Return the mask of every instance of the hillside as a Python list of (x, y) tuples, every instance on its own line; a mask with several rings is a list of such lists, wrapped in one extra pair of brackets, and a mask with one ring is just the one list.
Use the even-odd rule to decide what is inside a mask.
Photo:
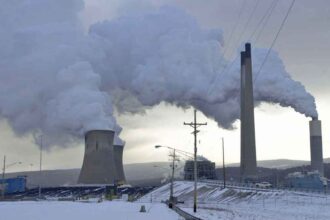
[[(132, 185), (142, 186), (149, 185), (157, 186), (167, 181), (169, 178), (170, 171), (168, 162), (154, 162), (152, 163), (143, 163), (125, 164), (124, 168), (127, 181)], [(22, 176), (23, 175), (28, 177), (28, 187), (37, 187), (40, 182), (42, 186), (48, 186), (69, 185), (76, 184), (79, 175), (80, 169), (68, 169), (66, 170), (45, 170), (40, 173), (39, 171), (31, 171), (12, 173), (7, 173), (6, 177)], [(301, 166), (308, 165), (309, 161), (301, 161), (280, 159), (278, 160), (272, 160), (258, 161), (258, 174), (263, 179), (270, 182), (275, 182), (276, 178), (283, 179), (287, 174), (298, 170), (302, 170)], [(227, 179), (239, 180), (239, 169), (238, 164), (227, 164)], [(183, 175), (183, 164), (178, 164), (179, 169), (176, 172), (176, 177), (179, 178)], [(330, 165), (325, 164), (325, 175), (330, 178)], [(217, 168), (217, 175), (219, 179), (222, 179), (222, 168)], [(324, 162), (330, 162), (328, 157)]]
[[(330, 212), (328, 208), (330, 204), (330, 195), (283, 191), (279, 190), (268, 190), (234, 187), (223, 189), (219, 185), (210, 183), (198, 183), (198, 207), (196, 216), (203, 219), (210, 219), (215, 220), (220, 219), (243, 220), (251, 219), (256, 220), (262, 220), (266, 219), (270, 220), (287, 219), (285, 220), (308, 219), (314, 219), (325, 220), (330, 219)], [(193, 182), (181, 181), (176, 181), (174, 185), (174, 195), (181, 202), (178, 206), (185, 211), (193, 215)], [(169, 184), (166, 184), (141, 198), (139, 202), (144, 202), (149, 201), (158, 202), (167, 200), (169, 196)]]
[[(139, 186), (152, 185), (157, 186), (168, 180), (169, 175), (170, 171), (168, 162), (155, 162), (153, 163), (144, 163), (128, 164), (124, 165), (125, 174), (128, 183)], [(76, 184), (80, 173), (80, 169), (68, 169), (64, 170), (45, 170), (40, 173), (39, 171), (30, 171), (10, 173), (6, 174), (6, 178), (10, 177), (21, 176), (27, 176), (27, 181), (28, 187), (35, 187), (39, 185), (39, 182), (44, 187), (64, 185), (71, 185)], [(182, 167), (181, 169), (177, 171), (177, 178), (182, 171)]]

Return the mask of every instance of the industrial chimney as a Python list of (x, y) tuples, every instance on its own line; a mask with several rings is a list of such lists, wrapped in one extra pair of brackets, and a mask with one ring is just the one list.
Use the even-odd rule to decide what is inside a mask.
[(253, 86), (252, 65), (251, 46), (250, 42), (245, 45), (245, 51), (241, 53), (241, 118), (240, 116), (241, 122), (241, 165), (240, 169), (241, 173), (241, 182), (253, 181), (257, 176), (256, 148), (255, 143), (255, 136), (254, 113), (254, 105)]
[(115, 132), (110, 130), (90, 130), (85, 135), (85, 151), (83, 163), (79, 178), (77, 183), (88, 184), (115, 184), (117, 177), (116, 165), (114, 158), (114, 149), (113, 144), (114, 136)]
[(313, 119), (309, 122), (310, 136), (310, 142), (311, 162), (311, 170), (313, 171), (317, 171), (321, 174), (320, 175), (324, 176), (323, 156), (322, 149), (322, 138), (321, 121), (316, 118), (311, 118)]

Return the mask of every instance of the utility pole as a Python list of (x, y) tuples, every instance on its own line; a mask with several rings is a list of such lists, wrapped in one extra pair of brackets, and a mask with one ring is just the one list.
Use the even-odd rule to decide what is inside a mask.
[(5, 175), (6, 161), (6, 157), (4, 154), (3, 165), (2, 180), (2, 198), (4, 201), (5, 195)]
[(43, 142), (43, 137), (44, 136), (40, 135), (40, 162), (39, 166), (40, 164), (39, 179), (39, 187), (38, 194), (40, 200), (41, 198), (41, 180), (42, 164), (42, 158)]
[(175, 166), (175, 162), (178, 161), (176, 154), (176, 150), (174, 147), (173, 152), (173, 153), (168, 156), (172, 157), (172, 166), (171, 164), (172, 171), (171, 176), (170, 193), (169, 204), (169, 208), (173, 208), (174, 198), (173, 193), (174, 195), (174, 182)]
[(197, 123), (196, 114), (197, 112), (195, 108), (194, 113), (194, 122), (188, 123), (184, 122), (184, 125), (188, 125), (190, 126), (195, 130), (193, 131), (194, 137), (194, 204), (193, 211), (196, 212), (197, 210), (197, 133), (200, 131), (196, 129), (203, 125), (207, 125), (207, 123)]
[(225, 158), (224, 143), (224, 138), (222, 138), (222, 146), (223, 160), (223, 179), (224, 183), (223, 181), (224, 185), (224, 188), (226, 188), (226, 178), (225, 163)]

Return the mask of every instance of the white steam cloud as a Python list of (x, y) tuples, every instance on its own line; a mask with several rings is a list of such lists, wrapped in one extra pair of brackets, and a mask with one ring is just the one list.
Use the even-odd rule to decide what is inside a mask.
[[(15, 132), (19, 135), (31, 133), (42, 133), (47, 136), (48, 146), (55, 145), (66, 146), (80, 138), (83, 133), (91, 129), (113, 129), (117, 132), (116, 145), (122, 141), (117, 137), (121, 130), (112, 114), (115, 106), (119, 113), (138, 113), (149, 107), (165, 102), (185, 108), (192, 105), (208, 116), (216, 120), (221, 127), (232, 128), (233, 122), (239, 118), (239, 62), (235, 63), (229, 72), (219, 76), (219, 80), (213, 81), (222, 70), (225, 63), (222, 52), (223, 39), (221, 30), (202, 30), (196, 21), (182, 10), (171, 7), (163, 7), (148, 12), (127, 14), (112, 20), (100, 22), (91, 26), (86, 34), (77, 16), (84, 6), (81, 0), (37, 0), (31, 1), (21, 0), (17, 1), (1, 1), (0, 20), (0, 84), (0, 115), (8, 121)], [(307, 116), (317, 116), (314, 98), (306, 91), (303, 85), (291, 79), (278, 55), (273, 51), (256, 82), (255, 89), (256, 104), (263, 102), (277, 103), (283, 106), (289, 106)], [(253, 53), (254, 71), (258, 70), (260, 64), (266, 53), (265, 49), (255, 49)], [(212, 92), (207, 92), (211, 86), (215, 86)]]

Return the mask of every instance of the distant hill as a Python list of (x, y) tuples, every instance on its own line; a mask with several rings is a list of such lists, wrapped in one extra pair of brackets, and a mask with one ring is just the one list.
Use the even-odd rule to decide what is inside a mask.
[[(257, 161), (257, 166), (259, 167), (275, 169), (286, 169), (294, 167), (309, 165), (310, 163), (310, 161), (300, 160), (280, 159), (276, 159), (274, 160), (265, 160)], [(231, 163), (233, 164), (229, 164), (226, 166), (233, 167), (237, 167), (241, 164), (237, 163)], [(324, 161), (324, 163), (330, 163), (330, 158), (325, 158)]]
[[(127, 182), (132, 185), (139, 186), (152, 185), (156, 186), (168, 181), (170, 172), (169, 166), (169, 162), (154, 162), (150, 163), (137, 163), (124, 165)], [(44, 170), (41, 174), (37, 171), (31, 171), (12, 173), (6, 174), (6, 177), (23, 176), (21, 175), (27, 176), (28, 187), (35, 187), (39, 185), (39, 183), (43, 186), (48, 186), (71, 185), (76, 184), (81, 169), (68, 169), (66, 170)], [(272, 173), (274, 173), (274, 169), (291, 170), (291, 168), (295, 168), (309, 165), (310, 161), (295, 160), (280, 159), (276, 160), (268, 160), (258, 161), (259, 173), (268, 177)], [(235, 179), (239, 176), (238, 162), (233, 164), (228, 164), (228, 175)], [(181, 164), (177, 167), (181, 167), (176, 172), (176, 177), (179, 178), (183, 176), (183, 164)], [(221, 169), (217, 169), (218, 177), (221, 178)], [(324, 163), (330, 163), (330, 158), (325, 158)], [(283, 175), (287, 173), (283, 171)]]
[[(168, 162), (155, 162), (151, 163), (144, 163), (128, 164), (124, 165), (125, 174), (128, 183), (132, 185), (144, 186), (145, 185), (153, 185), (157, 186), (168, 180), (170, 171)], [(29, 188), (36, 187), (40, 184), (45, 187), (53, 186), (66, 185), (70, 185), (77, 184), (78, 176), (79, 178), (80, 169), (69, 169), (49, 170), (45, 170), (40, 173), (39, 171), (31, 171), (11, 173), (6, 174), (6, 178), (10, 177), (21, 176), (27, 176), (27, 184)], [(177, 178), (182, 172), (182, 165), (181, 168), (175, 173)]]

